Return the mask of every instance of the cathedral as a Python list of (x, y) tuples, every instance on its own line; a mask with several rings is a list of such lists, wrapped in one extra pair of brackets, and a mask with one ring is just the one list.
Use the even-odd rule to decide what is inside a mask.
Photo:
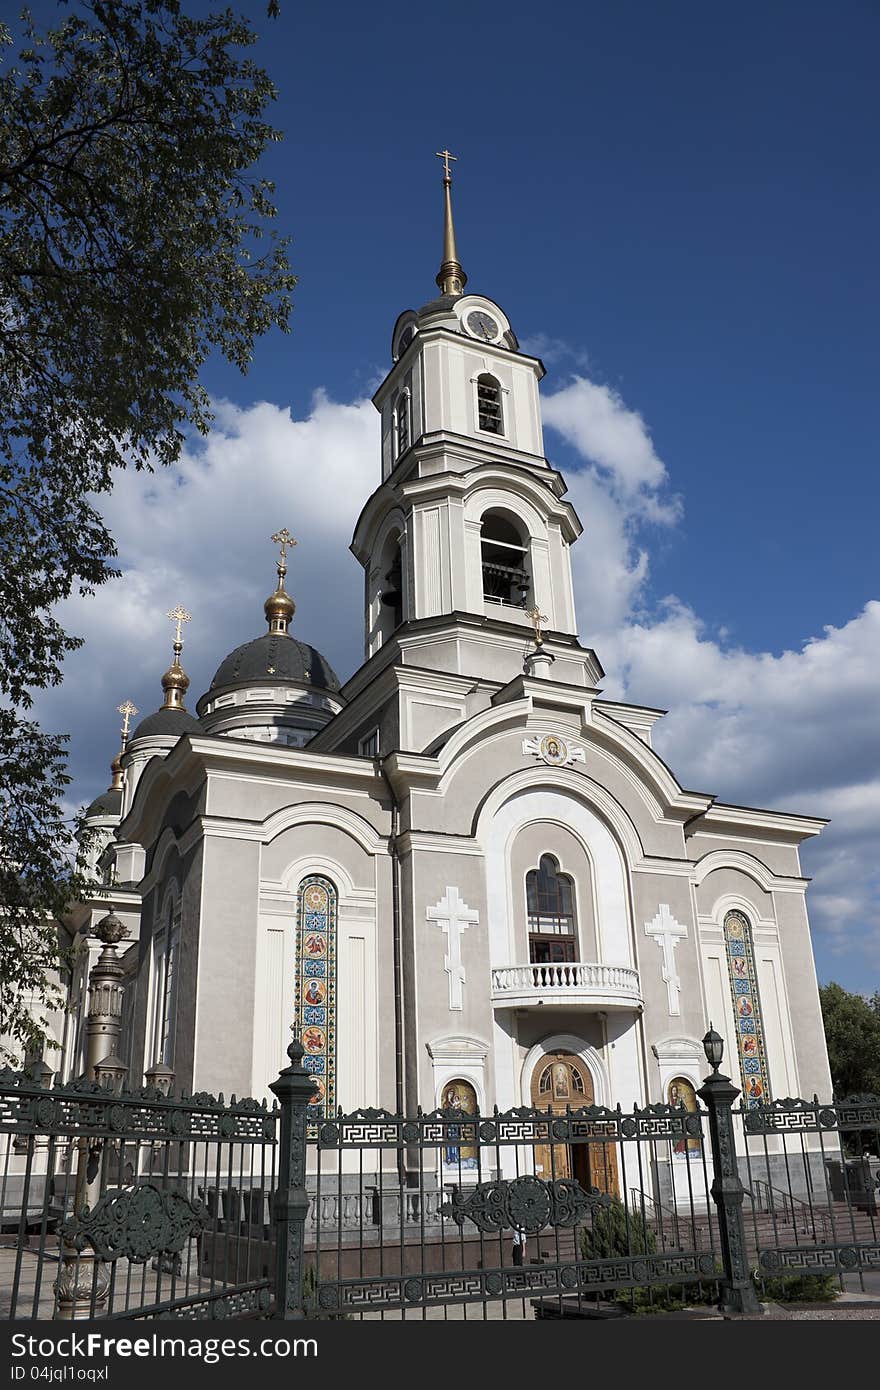
[(588, 523), (566, 499), (566, 482), (543, 452), (539, 359), (522, 351), (504, 308), (469, 289), (455, 242), (448, 158), (444, 178), (444, 242), (435, 298), (396, 317), (388, 373), (373, 397), (382, 425), (375, 491), (364, 501), (350, 548), (364, 572), (364, 664), (344, 683), (296, 625), (286, 581), (290, 533), (278, 531), (277, 585), (264, 604), (265, 627), (220, 660), (209, 689), (192, 703), (182, 662), (184, 609), (175, 609), (176, 637), (161, 708), (127, 731), (110, 787), (87, 810), (106, 896), (76, 908), (69, 922), (78, 952), (59, 1064), (65, 1078), (83, 1070), (87, 970), (101, 948), (92, 931), (110, 901), (127, 927), (122, 1057), (132, 1086), (149, 1079), (196, 1091), (267, 1097), (294, 1027), (317, 1085), (316, 1115), (377, 1105), (394, 1110), (671, 1103), (692, 1104), (707, 1067), (700, 1042), (710, 1023), (725, 1039), (725, 1063), (748, 1104), (831, 1091), (799, 849), (825, 823), (812, 817), (734, 805), (683, 787), (651, 744), (662, 710), (604, 699), (600, 658), (578, 638), (570, 547), (590, 544)]

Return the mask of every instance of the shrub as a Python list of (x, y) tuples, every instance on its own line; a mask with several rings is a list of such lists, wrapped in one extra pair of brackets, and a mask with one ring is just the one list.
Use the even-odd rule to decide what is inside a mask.
[(816, 1274), (781, 1276), (757, 1280), (758, 1291), (762, 1301), (784, 1303), (811, 1302), (830, 1302), (839, 1297), (840, 1291), (835, 1275)]

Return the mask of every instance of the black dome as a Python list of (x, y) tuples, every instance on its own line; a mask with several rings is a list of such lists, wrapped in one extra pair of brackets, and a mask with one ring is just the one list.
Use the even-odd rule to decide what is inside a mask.
[(149, 736), (167, 736), (178, 737), (189, 732), (201, 732), (201, 727), (197, 721), (184, 710), (163, 707), (144, 719), (136, 728), (130, 736), (130, 742)]
[(211, 683), (211, 689), (236, 684), (251, 683), (269, 678), (294, 681), (333, 692), (340, 691), (340, 682), (334, 671), (321, 653), (309, 645), (287, 635), (267, 633), (237, 648), (226, 657), (217, 670)]
[(455, 304), (462, 296), (444, 295), (440, 296), (422, 306), (417, 312), (417, 318), (428, 317), (436, 313), (450, 311)]
[(111, 788), (102, 793), (91, 802), (85, 813), (85, 819), (99, 815), (111, 815), (118, 814), (121, 809), (122, 790)]

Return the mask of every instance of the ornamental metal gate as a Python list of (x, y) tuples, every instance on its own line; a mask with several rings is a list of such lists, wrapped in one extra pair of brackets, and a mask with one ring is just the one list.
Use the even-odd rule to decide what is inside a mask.
[(815, 1274), (835, 1276), (840, 1285), (875, 1292), (880, 1300), (880, 1098), (858, 1096), (826, 1104), (789, 1098), (751, 1109), (741, 1105), (735, 1112), (745, 1132), (745, 1155), (739, 1167), (745, 1190), (745, 1232), (759, 1282)]
[(253, 1100), (225, 1102), (206, 1094), (169, 1098), (155, 1088), (117, 1094), (85, 1079), (47, 1089), (25, 1074), (0, 1071), (0, 1318), (172, 1317), (199, 1318), (266, 1312), (275, 1291), (270, 1201), (276, 1186), (276, 1148), (279, 1112)]
[[(617, 1295), (631, 1306), (659, 1304), (698, 1286), (706, 1298), (715, 1294), (722, 1261), (718, 1229), (708, 1218), (709, 1169), (702, 1116), (681, 1106), (653, 1105), (627, 1113), (596, 1106), (569, 1108), (564, 1115), (527, 1107), (483, 1115), (449, 1108), (407, 1118), (379, 1110), (363, 1110), (319, 1124), (309, 1143), (311, 1206), (305, 1233), (305, 1280), (309, 1303), (317, 1315), (363, 1318), (461, 1316), (516, 1318), (588, 1312), (599, 1298)], [(662, 1201), (659, 1192), (672, 1190), (680, 1154), (690, 1154), (674, 1202)]]
[(826, 1274), (842, 1288), (880, 1289), (880, 1098), (856, 1097), (826, 1104), (789, 1099), (751, 1107), (717, 1067), (698, 1092), (701, 1107), (660, 1104), (625, 1111), (590, 1105), (477, 1112), (451, 1093), (447, 1108), (408, 1116), (370, 1109), (321, 1118), (300, 1043), (292, 1043), (289, 1065), (272, 1085), (277, 1105), (198, 1094), (175, 1099), (154, 1088), (122, 1093), (84, 1080), (48, 1088), (26, 1074), (0, 1071), (0, 1316), (8, 1318), (152, 1317), (507, 1318), (583, 1316), (709, 1301), (727, 1312), (759, 1314), (759, 1299), (785, 1296), (784, 1280)]

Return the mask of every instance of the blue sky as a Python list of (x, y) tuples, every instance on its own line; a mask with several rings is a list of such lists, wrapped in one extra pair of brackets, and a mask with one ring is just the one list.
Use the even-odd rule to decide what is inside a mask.
[[(300, 539), (291, 573), (299, 634), (322, 645), (344, 678), (359, 663), (360, 575), (346, 549), (352, 516), (379, 477), (369, 393), (387, 368), (390, 332), (398, 311), (431, 298), (440, 250), (441, 170), (433, 152), (447, 144), (458, 156), (454, 194), (460, 253), (473, 288), (501, 302), (520, 336), (546, 357), (547, 453), (565, 472), (586, 528), (576, 562), (581, 640), (596, 647), (609, 675), (608, 693), (670, 708), (657, 742), (684, 784), (734, 800), (833, 816), (832, 826), (806, 854), (819, 975), (866, 991), (880, 986), (880, 774), (876, 709), (880, 642), (877, 570), (878, 54), (880, 11), (871, 4), (639, 4), (306, 6), (283, 0), (280, 20), (265, 20), (262, 0), (250, 7), (263, 37), (256, 51), (280, 89), (274, 118), (286, 137), (266, 158), (299, 279), (290, 336), (272, 334), (259, 345), (249, 377), (213, 362), (205, 381), (222, 406), (214, 439), (190, 455), (174, 484), (125, 478), (110, 506), (125, 573), (114, 594), (71, 606), (68, 623), (87, 637), (87, 652), (71, 659), (67, 684), (40, 703), (47, 723), (72, 729), (76, 792), (88, 798), (103, 786), (121, 698), (154, 709), (169, 642), (163, 611), (181, 597), (195, 614), (185, 657), (198, 695), (226, 650), (258, 632), (272, 564), (264, 537), (285, 522)], [(96, 672), (93, 653), (111, 644), (115, 659)]]
[[(643, 416), (687, 506), (678, 542), (653, 554), (656, 592), (699, 585), (703, 616), (747, 641), (774, 648), (809, 637), (818, 622), (843, 622), (875, 583), (876, 407), (878, 292), (877, 69), (880, 11), (866, 4), (717, 6), (649, 3), (475, 6), (335, 5), (332, 31), (324, 8), (286, 3), (280, 20), (263, 25), (286, 141), (271, 157), (283, 223), (295, 234), (294, 263), (301, 277), (292, 339), (262, 345), (249, 383), (219, 373), (219, 386), (240, 401), (253, 389), (303, 405), (317, 381), (345, 400), (384, 367), (393, 312), (430, 294), (438, 254), (437, 179), (433, 151), (446, 145), (460, 155), (455, 191), (460, 247), (472, 283), (505, 304), (522, 336), (545, 334), (586, 355), (593, 377), (614, 385)], [(553, 362), (554, 375), (576, 364)]]

